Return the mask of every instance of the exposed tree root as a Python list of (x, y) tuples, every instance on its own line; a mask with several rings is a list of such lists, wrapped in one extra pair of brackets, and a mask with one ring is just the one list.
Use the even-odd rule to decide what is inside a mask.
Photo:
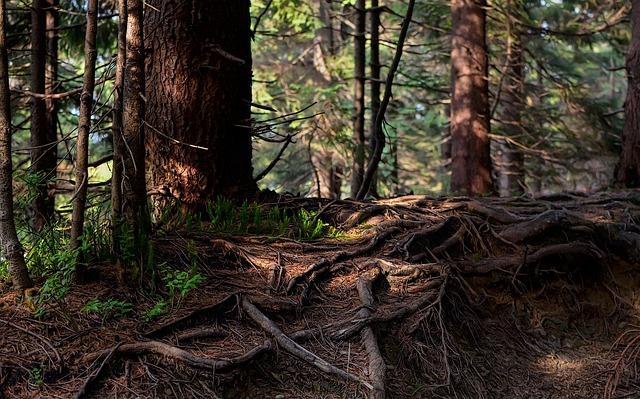
[[(544, 347), (552, 344), (551, 334), (544, 331), (547, 315), (534, 313), (528, 302), (554, 294), (578, 317), (596, 307), (576, 297), (577, 288), (589, 282), (603, 287), (604, 302), (616, 304), (609, 316), (623, 308), (631, 315), (637, 304), (620, 294), (610, 269), (618, 260), (634, 268), (640, 260), (640, 196), (636, 193), (602, 195), (595, 198), (566, 195), (539, 200), (525, 199), (470, 198), (437, 199), (415, 196), (370, 203), (287, 199), (286, 206), (321, 209), (323, 221), (333, 220), (360, 238), (305, 242), (251, 237), (215, 238), (202, 232), (193, 232), (205, 262), (213, 259), (209, 285), (193, 292), (191, 301), (175, 316), (152, 327), (140, 322), (119, 330), (117, 339), (108, 335), (92, 347), (93, 352), (74, 362), (79, 350), (60, 349), (82, 332), (56, 339), (47, 339), (48, 324), (30, 326), (0, 320), (0, 335), (9, 336), (19, 330), (21, 339), (29, 340), (30, 348), (17, 341), (9, 351), (0, 344), (0, 354), (16, 353), (9, 361), (0, 360), (0, 391), (10, 389), (38, 364), (70, 363), (73, 372), (86, 372), (86, 363), (103, 359), (99, 368), (76, 384), (73, 393), (93, 388), (102, 370), (120, 374), (122, 368), (105, 366), (124, 359), (126, 386), (150, 380), (162, 385), (168, 363), (171, 373), (192, 373), (235, 385), (244, 371), (291, 360), (269, 354), (285, 353), (303, 362), (292, 368), (318, 376), (319, 372), (336, 387), (367, 387), (366, 396), (378, 399), (386, 397), (496, 397), (490, 385), (507, 379), (475, 365), (494, 350), (536, 352), (535, 361), (544, 362)], [(640, 351), (637, 327), (619, 343), (606, 394), (612, 398), (617, 385), (633, 391), (633, 367), (637, 367)], [(483, 348), (483, 333), (475, 330), (483, 318), (496, 317), (495, 311), (523, 319), (524, 326), (496, 324), (515, 347), (501, 347), (504, 338), (491, 348)], [(184, 252), (185, 246), (178, 248), (165, 236), (159, 249)], [(423, 388), (414, 392), (398, 392), (413, 383)], [(103, 389), (117, 384), (115, 375), (105, 381)], [(281, 370), (260, 374), (278, 380)], [(106, 330), (101, 326), (93, 326), (99, 339)], [(605, 275), (606, 283), (588, 277)], [(96, 293), (89, 292), (78, 308)], [(213, 391), (214, 387), (206, 384), (202, 389)], [(170, 377), (166, 381), (190, 380)]]
[[(369, 359), (369, 376), (372, 382), (372, 388), (370, 396), (371, 399), (384, 399), (386, 394), (385, 391), (386, 365), (379, 348), (374, 330), (371, 326), (365, 326), (361, 332), (361, 336)], [(372, 285), (381, 274), (379, 269), (373, 269), (373, 273), (358, 278), (357, 285), (357, 290), (363, 306), (358, 313), (358, 317), (365, 318), (370, 317), (373, 309), (375, 309)]]
[(313, 353), (307, 350), (298, 344), (280, 330), (275, 323), (268, 318), (246, 298), (242, 298), (241, 301), (243, 309), (256, 323), (273, 337), (279, 346), (295, 357), (310, 364), (326, 373), (337, 375), (339, 377), (359, 383), (371, 389), (373, 388), (370, 384), (355, 375), (342, 370), (322, 359)]

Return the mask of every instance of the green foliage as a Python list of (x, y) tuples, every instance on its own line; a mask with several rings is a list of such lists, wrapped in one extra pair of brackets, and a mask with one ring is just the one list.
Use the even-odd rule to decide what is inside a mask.
[(43, 380), (43, 370), (41, 366), (37, 366), (32, 368), (29, 372), (29, 382), (33, 385), (34, 385), (38, 387), (42, 385), (44, 381)]
[(208, 203), (206, 208), (209, 221), (208, 228), (216, 233), (264, 235), (276, 237), (285, 237), (303, 240), (312, 240), (327, 237), (341, 237), (341, 232), (318, 218), (317, 212), (303, 209), (295, 211), (274, 207), (266, 208), (256, 203), (243, 202), (240, 206), (235, 206), (229, 199), (219, 198), (214, 202)]
[(108, 299), (104, 301), (96, 298), (89, 301), (83, 306), (82, 311), (86, 313), (92, 313), (100, 315), (106, 318), (113, 317), (120, 318), (125, 316), (132, 312), (133, 306), (131, 303), (114, 299)]
[(164, 300), (160, 300), (155, 303), (153, 307), (145, 311), (143, 315), (143, 320), (148, 322), (167, 313), (168, 307), (169, 304)]
[(168, 291), (169, 299), (171, 304), (180, 303), (192, 289), (196, 288), (204, 279), (202, 276), (193, 269), (189, 271), (181, 271), (164, 268), (162, 279)]

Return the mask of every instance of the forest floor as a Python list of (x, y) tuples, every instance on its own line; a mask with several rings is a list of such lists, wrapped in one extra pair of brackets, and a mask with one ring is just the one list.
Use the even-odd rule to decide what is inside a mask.
[[(178, 230), (153, 237), (156, 257), (177, 267), (192, 268), (194, 252), (203, 281), (166, 315), (148, 322), (141, 316), (157, 301), (144, 290), (124, 286), (111, 266), (92, 264), (95, 280), (72, 288), (63, 301), (46, 305), (46, 315), (38, 319), (8, 288), (0, 292), (0, 397), (13, 398), (360, 398), (486, 398), (640, 398), (640, 224), (640, 192), (627, 191), (588, 196), (565, 194), (536, 199), (460, 198), (438, 199), (416, 196), (366, 203), (282, 198), (277, 206), (317, 210), (320, 218), (343, 232), (342, 237), (305, 241), (259, 236), (214, 236), (198, 229)], [(94, 298), (114, 298), (133, 305), (125, 316), (89, 313), (81, 309)]]

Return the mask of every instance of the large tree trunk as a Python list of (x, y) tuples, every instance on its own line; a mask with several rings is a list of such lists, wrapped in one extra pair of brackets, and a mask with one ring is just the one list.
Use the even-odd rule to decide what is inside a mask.
[(356, 197), (363, 181), (365, 166), (365, 75), (366, 41), (365, 35), (366, 23), (365, 0), (356, 0), (355, 5), (354, 59), (354, 121), (352, 138), (353, 142), (353, 153), (351, 183), (351, 197)]
[(622, 137), (622, 151), (619, 162), (616, 167), (615, 175), (616, 183), (622, 186), (635, 188), (640, 186), (640, 66), (640, 0), (633, 0), (631, 16), (632, 22), (632, 35), (631, 44), (627, 54), (626, 66), (628, 78), (628, 86), (625, 104), (625, 120)]
[[(88, 181), (88, 153), (89, 135), (91, 127), (91, 116), (95, 83), (96, 63), (97, 52), (96, 47), (97, 21), (97, 0), (88, 0), (84, 49), (85, 54), (83, 87), (80, 101), (78, 135), (76, 151), (75, 174), (75, 190), (74, 194), (71, 227), (71, 247), (75, 249), (80, 246), (83, 233), (87, 195)], [(78, 263), (76, 270), (76, 278), (81, 279), (83, 272), (82, 264)]]
[[(504, 75), (499, 99), (500, 105), (498, 114), (501, 127), (501, 133), (508, 137), (518, 137), (523, 133), (522, 120), (522, 115), (524, 107), (524, 68), (522, 36), (518, 25), (513, 22), (513, 18), (521, 15), (520, 0), (515, 0), (515, 5), (509, 0), (507, 4), (506, 26), (507, 32), (506, 70), (502, 71)], [(520, 149), (504, 140), (492, 141), (492, 158), (497, 178), (496, 187), (501, 197), (520, 195), (524, 193), (524, 155)]]
[(249, 0), (221, 0), (168, 1), (150, 0), (145, 22), (146, 47), (149, 51), (146, 68), (147, 87), (152, 88), (147, 95), (147, 151), (150, 164), (153, 191), (164, 194), (153, 199), (156, 212), (168, 204), (166, 196), (175, 197), (185, 207), (198, 208), (219, 196), (242, 198), (253, 194), (257, 188), (252, 176), (251, 123), (250, 119), (251, 85), (251, 65)]
[[(44, 99), (32, 95), (31, 100), (31, 172), (38, 176), (38, 184), (36, 188), (36, 195), (31, 206), (31, 218), (33, 226), (36, 230), (40, 230), (43, 226), (51, 220), (54, 212), (54, 197), (49, 195), (48, 184), (55, 173), (56, 165), (55, 137), (52, 141), (48, 122), (46, 104)], [(44, 94), (46, 81), (45, 77), (46, 73), (47, 40), (46, 35), (46, 12), (47, 2), (43, 0), (33, 0), (31, 8), (31, 62), (30, 66), (31, 82), (31, 91), (38, 94)]]
[(452, 164), (451, 191), (472, 195), (486, 194), (492, 190), (489, 134), (490, 118), (488, 91), (488, 61), (486, 39), (486, 0), (451, 0), (452, 20), (452, 90), (451, 125)]
[(15, 225), (13, 211), (12, 166), (11, 139), (11, 121), (8, 60), (6, 38), (6, 13), (5, 0), (0, 0), (0, 241), (2, 253), (9, 263), (9, 271), (15, 287), (20, 290), (32, 287), (33, 283), (28, 274), (24, 258), (24, 252), (17, 235)]

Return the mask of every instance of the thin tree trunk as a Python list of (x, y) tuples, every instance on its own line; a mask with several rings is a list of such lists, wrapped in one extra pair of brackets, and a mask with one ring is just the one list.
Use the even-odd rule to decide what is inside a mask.
[[(71, 245), (74, 249), (80, 246), (83, 233), (87, 195), (88, 179), (88, 148), (91, 125), (91, 117), (95, 84), (96, 48), (97, 20), (97, 0), (88, 0), (88, 5), (86, 19), (86, 28), (84, 48), (85, 56), (85, 72), (83, 82), (83, 88), (80, 100), (79, 121), (75, 170), (75, 190), (74, 194), (71, 227)], [(84, 269), (79, 262), (76, 268), (76, 278), (82, 279)]]
[(490, 129), (490, 117), (488, 87), (488, 61), (486, 39), (486, 0), (451, 0), (452, 22), (452, 90), (451, 123), (452, 163), (451, 190), (469, 195), (481, 195), (492, 191), (489, 133)]
[[(379, 40), (380, 18), (379, 0), (371, 0), (370, 23), (370, 30), (371, 34), (370, 43), (370, 71), (371, 75), (370, 86), (370, 92), (371, 96), (370, 101), (371, 112), (369, 138), (369, 148), (370, 158), (375, 152), (377, 138), (375, 134), (376, 124), (375, 118), (380, 109), (381, 77), (380, 46)], [(377, 173), (373, 178), (370, 190), (370, 194), (376, 197), (378, 196), (377, 183)]]
[(14, 219), (13, 210), (12, 165), (11, 136), (11, 118), (7, 47), (6, 38), (6, 7), (5, 0), (0, 0), (0, 241), (2, 252), (9, 264), (9, 271), (14, 285), (19, 291), (32, 287), (33, 283), (29, 276), (24, 257), (24, 252), (17, 235)]
[(153, 191), (165, 194), (153, 198), (154, 212), (159, 212), (167, 205), (170, 197), (177, 199), (184, 208), (203, 209), (207, 202), (219, 196), (242, 199), (255, 194), (256, 186), (252, 176), (251, 119), (250, 109), (251, 97), (251, 53), (249, 0), (222, 0), (166, 1), (147, 1), (148, 12), (145, 16), (145, 34), (146, 48), (150, 51), (146, 59), (146, 82), (148, 88), (146, 121), (148, 161), (150, 165)]
[(404, 45), (412, 19), (415, 6), (415, 0), (409, 0), (406, 12), (399, 35), (393, 60), (386, 78), (384, 94), (382, 98), (379, 110), (375, 117), (375, 125), (376, 147), (367, 167), (362, 184), (357, 193), (356, 199), (363, 200), (370, 191), (371, 183), (380, 163), (384, 149), (385, 143), (385, 137), (383, 129), (384, 120), (387, 108), (391, 99), (394, 79), (402, 57)]
[[(522, 115), (524, 107), (524, 69), (522, 36), (518, 25), (511, 19), (520, 15), (521, 9), (521, 0), (508, 0), (506, 20), (507, 30), (507, 59), (504, 81), (500, 98), (499, 119), (502, 126), (502, 133), (509, 137), (519, 137), (523, 131), (522, 124)], [(493, 159), (497, 180), (497, 187), (500, 197), (523, 195), (524, 191), (524, 155), (520, 149), (506, 142), (496, 141), (492, 146)]]
[[(44, 99), (31, 96), (31, 172), (38, 176), (37, 193), (31, 205), (31, 218), (34, 229), (38, 231), (44, 227), (53, 217), (54, 209), (54, 198), (48, 194), (48, 184), (56, 168), (56, 153), (54, 144), (55, 140), (51, 140), (47, 117), (46, 103)], [(47, 45), (46, 34), (46, 10), (47, 4), (45, 0), (33, 0), (31, 8), (31, 62), (30, 66), (31, 82), (30, 92), (41, 94), (45, 94)]]
[(365, 165), (365, 87), (366, 40), (365, 36), (366, 22), (365, 0), (356, 0), (355, 5), (354, 59), (354, 120), (352, 140), (353, 140), (353, 152), (351, 184), (351, 197), (355, 197), (362, 184)]
[[(45, 94), (50, 95), (56, 92), (58, 85), (58, 70), (59, 60), (58, 56), (59, 46), (59, 34), (58, 30), (59, 24), (59, 0), (45, 0), (46, 6), (45, 14), (46, 24), (46, 49), (47, 53), (45, 71)], [(58, 100), (54, 98), (45, 98), (46, 118), (46, 123), (49, 143), (54, 143), (58, 141)], [(49, 150), (49, 155), (51, 163), (50, 178), (54, 181), (57, 177), (57, 145), (52, 145)], [(52, 194), (50, 202), (53, 213), (55, 206), (55, 194)]]
[(616, 167), (615, 176), (616, 183), (621, 186), (632, 188), (640, 187), (640, 70), (640, 0), (633, 0), (631, 16), (632, 24), (632, 37), (629, 50), (627, 54), (626, 64), (628, 84), (627, 93), (625, 104), (625, 120), (622, 137), (622, 152), (618, 163)]
[(126, 57), (126, 68), (123, 95), (123, 110), (122, 117), (123, 133), (126, 150), (123, 155), (123, 203), (122, 213), (127, 226), (133, 234), (135, 248), (142, 253), (140, 260), (144, 260), (146, 256), (145, 250), (150, 226), (149, 211), (147, 205), (145, 174), (145, 131), (144, 127), (145, 107), (144, 103), (145, 89), (145, 78), (143, 24), (143, 0), (127, 0)]
[(112, 250), (116, 259), (120, 259), (121, 255), (120, 234), (122, 226), (122, 219), (123, 193), (124, 189), (123, 172), (124, 157), (126, 156), (126, 150), (123, 137), (123, 124), (122, 120), (123, 104), (123, 91), (125, 79), (126, 57), (127, 13), (127, 0), (118, 0), (118, 23), (117, 54), (115, 71), (114, 96), (112, 115), (113, 164), (112, 169), (111, 194), (112, 216)]

